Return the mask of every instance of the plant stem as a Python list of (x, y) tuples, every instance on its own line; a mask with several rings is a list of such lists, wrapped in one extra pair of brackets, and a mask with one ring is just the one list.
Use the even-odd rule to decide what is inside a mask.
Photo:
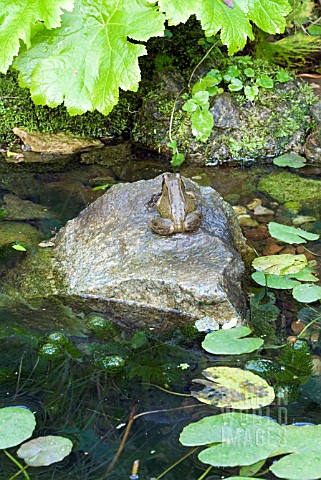
[(212, 466), (211, 466), (196, 480), (203, 480), (211, 470), (212, 468)]
[(11, 480), (15, 478), (21, 473), (23, 473), (26, 479), (29, 480), (30, 480), (30, 478), (27, 472), (25, 471), (28, 466), (28, 465), (23, 466), (18, 460), (11, 455), (8, 451), (4, 449), (4, 452), (9, 459), (20, 469), (17, 473), (12, 476), (9, 480)]
[(159, 480), (162, 478), (170, 471), (174, 468), (180, 463), (196, 451), (199, 447), (195, 447), (183, 456), (173, 464), (160, 474), (155, 480)]

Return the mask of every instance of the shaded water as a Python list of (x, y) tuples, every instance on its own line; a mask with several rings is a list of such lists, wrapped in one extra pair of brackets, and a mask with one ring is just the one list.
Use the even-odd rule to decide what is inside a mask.
[[(184, 426), (207, 415), (220, 413), (219, 409), (200, 404), (190, 396), (178, 396), (164, 391), (189, 394), (193, 378), (199, 378), (204, 368), (215, 365), (244, 366), (249, 356), (225, 358), (207, 355), (199, 347), (204, 336), (187, 327), (186, 331), (173, 330), (160, 339), (147, 332), (140, 332), (141, 336), (115, 329), (112, 333), (96, 333), (85, 326), (86, 320), (81, 312), (74, 312), (48, 301), (39, 309), (34, 305), (17, 305), (14, 299), (3, 298), (0, 292), (0, 406), (24, 405), (36, 413), (37, 419), (36, 435), (65, 435), (74, 442), (73, 453), (60, 463), (48, 467), (28, 468), (30, 479), (130, 479), (133, 462), (140, 459), (139, 480), (155, 478), (189, 451), (178, 443), (178, 437)], [(93, 191), (91, 187), (115, 181), (125, 182), (151, 178), (167, 170), (169, 165), (139, 160), (134, 164), (122, 164), (114, 167), (92, 166), (79, 166), (72, 170), (56, 173), (35, 173), (19, 172), (19, 168), (13, 168), (13, 173), (2, 175), (0, 182), (0, 199), (8, 192), (45, 206), (54, 215), (49, 219), (28, 222), (46, 239), (100, 195), (103, 191)], [(195, 167), (184, 167), (180, 172), (203, 185), (210, 185), (235, 204), (245, 205), (257, 196), (256, 185), (259, 178), (272, 171), (272, 167), (247, 169), (231, 168), (214, 169)], [(321, 423), (321, 386), (316, 379), (314, 387), (315, 393), (311, 398), (289, 391), (286, 405), (274, 404), (257, 413), (269, 416), (283, 423), (304, 422)], [(193, 454), (183, 461), (163, 478), (197, 480), (207, 468)], [(48, 341), (48, 333), (65, 332), (69, 338), (68, 346), (58, 348), (57, 356), (39, 356), (39, 352)], [(108, 468), (119, 446), (131, 413), (137, 416), (130, 431), (123, 451), (113, 471), (109, 473)], [(19, 260), (21, 253), (12, 251), (11, 247), (2, 247), (0, 253), (0, 272), (15, 265)], [(286, 297), (281, 303), (283, 324), (277, 325), (285, 331), (295, 317), (295, 307), (289, 306), (290, 299)], [(108, 373), (103, 364), (107, 355), (121, 355), (125, 360), (125, 367)], [(17, 467), (1, 453), (0, 479), (7, 480), (17, 472)], [(210, 472), (206, 478), (212, 480), (237, 473), (236, 468)], [(275, 353), (262, 352), (270, 359)], [(287, 213), (281, 210), (279, 217), (287, 217)], [(265, 197), (265, 205), (269, 206), (271, 200)], [(257, 249), (261, 241), (253, 239)], [(320, 248), (320, 244), (315, 242), (315, 249)], [(16, 447), (10, 450), (15, 455)], [(318, 344), (314, 353), (318, 353)]]

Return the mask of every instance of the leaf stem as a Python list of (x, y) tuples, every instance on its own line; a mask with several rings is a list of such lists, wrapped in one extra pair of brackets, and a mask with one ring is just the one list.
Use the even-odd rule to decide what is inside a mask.
[(5, 449), (4, 448), (4, 452), (9, 459), (17, 466), (20, 470), (13, 475), (9, 480), (13, 480), (15, 478), (21, 473), (23, 473), (26, 479), (26, 480), (30, 480), (30, 478), (27, 472), (25, 471), (28, 466), (28, 465), (23, 466), (18, 460), (14, 457)]
[(179, 459), (173, 464), (160, 474), (155, 480), (159, 480), (162, 478), (170, 471), (174, 468), (180, 463), (187, 458), (196, 451), (199, 447), (197, 446), (192, 449)]
[(196, 480), (203, 480), (211, 470), (213, 467), (211, 466)]

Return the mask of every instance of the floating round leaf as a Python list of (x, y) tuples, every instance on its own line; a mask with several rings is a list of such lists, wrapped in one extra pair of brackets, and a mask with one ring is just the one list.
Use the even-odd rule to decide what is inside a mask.
[(301, 284), (303, 285), (296, 286), (293, 290), (292, 294), (295, 299), (301, 302), (309, 303), (314, 302), (321, 299), (321, 287), (313, 284)]
[(260, 285), (265, 286), (270, 288), (283, 289), (291, 289), (301, 284), (299, 281), (290, 279), (290, 278), (284, 276), (269, 274), (265, 274), (262, 272), (256, 271), (251, 276), (254, 281)]
[[(273, 163), (278, 166), (284, 167), (301, 168), (305, 166), (306, 164), (306, 159), (303, 157), (297, 154), (293, 153), (287, 153), (278, 157), (274, 158)], [(277, 77), (278, 81), (282, 81), (283, 80), (281, 79), (286, 77), (282, 77), (281, 72), (278, 72)]]
[(270, 456), (273, 451), (281, 443), (283, 436), (282, 427), (271, 419), (255, 415), (240, 413), (227, 413), (206, 417), (199, 421), (188, 425), (184, 428), (180, 436), (180, 442), (186, 446), (194, 446), (215, 444), (199, 453), (199, 459), (203, 462), (218, 467), (227, 466), (251, 465)]
[(227, 330), (223, 329), (207, 334), (201, 346), (208, 352), (216, 354), (238, 354), (249, 353), (261, 347), (264, 342), (262, 339), (256, 338), (243, 338), (251, 333), (251, 329), (242, 325), (241, 327), (234, 328)]
[(257, 270), (262, 271), (266, 273), (278, 275), (287, 275), (291, 274), (296, 273), (303, 269), (307, 266), (307, 260), (304, 254), (299, 255), (285, 254), (281, 254), (279, 255), (272, 255), (260, 257), (256, 258), (252, 263), (253, 267)]
[(72, 442), (67, 438), (60, 436), (56, 436), (48, 435), (31, 440), (21, 445), (16, 454), (21, 458), (29, 465), (34, 467), (51, 465), (53, 463), (61, 461), (64, 458), (72, 451)]
[(192, 381), (206, 386), (202, 391), (192, 391), (191, 394), (201, 402), (221, 407), (226, 407), (238, 409), (255, 409), (270, 404), (274, 398), (274, 392), (273, 388), (269, 386), (265, 380), (249, 371), (244, 371), (238, 368), (222, 367), (212, 367), (201, 372), (209, 380), (197, 379)]
[(270, 469), (277, 477), (295, 480), (307, 480), (320, 479), (321, 465), (321, 458), (320, 454), (321, 448), (321, 424), (314, 426), (288, 426), (284, 427), (284, 441), (279, 449), (273, 452), (273, 456), (288, 453), (290, 454), (273, 463)]
[(268, 225), (269, 232), (271, 236), (281, 241), (291, 244), (297, 244), (306, 243), (309, 239), (311, 241), (319, 239), (319, 235), (314, 233), (308, 232), (302, 229), (277, 223), (278, 222), (270, 222)]
[(5, 449), (19, 444), (25, 440), (30, 438), (36, 425), (35, 417), (33, 413), (27, 409), (15, 407), (0, 408), (0, 449)]

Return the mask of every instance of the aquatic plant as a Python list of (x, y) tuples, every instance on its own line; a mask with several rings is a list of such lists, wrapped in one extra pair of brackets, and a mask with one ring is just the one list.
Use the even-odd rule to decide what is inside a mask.
[(16, 56), (14, 67), (20, 71), (20, 84), (30, 89), (32, 98), (36, 104), (54, 107), (64, 102), (71, 115), (77, 115), (95, 109), (107, 115), (118, 101), (119, 89), (136, 91), (140, 77), (138, 58), (146, 53), (145, 46), (141, 43), (153, 36), (163, 36), (165, 20), (171, 26), (185, 21), (194, 13), (208, 37), (220, 31), (222, 43), (227, 46), (230, 55), (244, 47), (248, 37), (253, 39), (252, 22), (265, 31), (272, 34), (284, 31), (285, 25), (285, 16), (292, 10), (287, 0), (278, 0), (274, 2), (227, 2), (228, 6), (220, 0), (213, 2), (202, 0), (196, 4), (180, 0), (159, 0), (153, 3), (142, 0), (130, 2), (112, 0), (108, 2), (73, 0), (49, 0), (44, 8), (42, 2), (15, 2), (3, 0), (1, 4), (3, 16), (7, 19), (0, 27), (0, 71), (6, 72)]
[(70, 453), (72, 448), (72, 443), (68, 438), (60, 436), (53, 436), (53, 435), (38, 437), (22, 444), (17, 451), (17, 455), (25, 460), (26, 465), (22, 466), (18, 460), (9, 453), (6, 449), (20, 444), (32, 436), (36, 423), (35, 415), (30, 410), (23, 407), (8, 407), (0, 409), (0, 447), (15, 465), (20, 468), (15, 477), (24, 472), (25, 479), (30, 479), (25, 469), (29, 466), (39, 467), (40, 466), (47, 466), (60, 461)]

